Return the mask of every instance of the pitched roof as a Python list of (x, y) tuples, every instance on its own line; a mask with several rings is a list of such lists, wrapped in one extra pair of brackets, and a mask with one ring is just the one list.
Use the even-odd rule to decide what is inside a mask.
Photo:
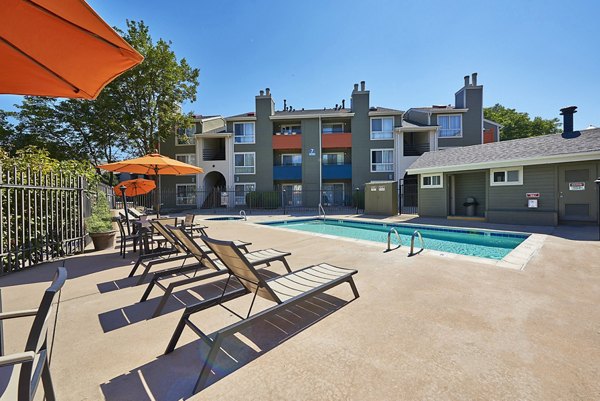
[(546, 158), (552, 156), (571, 155), (581, 153), (600, 152), (600, 129), (589, 129), (570, 133), (548, 135), (470, 146), (453, 148), (425, 153), (416, 160), (408, 169), (412, 175), (423, 169), (440, 171), (452, 166), (454, 171), (462, 169), (466, 170), (476, 168), (471, 165), (485, 165), (489, 168), (495, 163), (509, 162), (513, 161), (518, 162), (524, 160)]
[(288, 111), (275, 111), (275, 116), (287, 116), (294, 117), (292, 116), (314, 115), (314, 114), (325, 115), (342, 116), (348, 113), (352, 113), (351, 109), (347, 108), (342, 109), (328, 108), (322, 109), (307, 109)]

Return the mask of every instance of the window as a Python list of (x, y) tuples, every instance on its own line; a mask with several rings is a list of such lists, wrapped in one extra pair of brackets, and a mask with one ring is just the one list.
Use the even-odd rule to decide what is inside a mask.
[(251, 144), (255, 143), (254, 123), (234, 123), (234, 142), (241, 144)]
[(439, 126), (439, 138), (445, 138), (462, 137), (462, 115), (438, 115), (437, 122)]
[(302, 164), (302, 155), (300, 154), (282, 154), (281, 157), (281, 165), (284, 166), (298, 166)]
[(245, 152), (243, 153), (235, 153), (234, 156), (235, 161), (234, 168), (234, 174), (255, 174), (255, 152)]
[(371, 118), (371, 140), (380, 140), (393, 139), (393, 131), (394, 119), (391, 117), (384, 118)]
[(286, 135), (290, 135), (301, 134), (301, 126), (299, 125), (282, 125), (280, 129), (281, 134)]
[(371, 151), (371, 172), (393, 172), (394, 168), (393, 155), (393, 149), (376, 149)]
[(344, 189), (344, 183), (322, 183), (322, 204), (325, 206), (337, 206), (344, 205), (345, 196)]
[(193, 145), (195, 142), (196, 124), (194, 123), (193, 127), (183, 129), (183, 128), (178, 129), (175, 137), (176, 145)]
[(429, 174), (425, 175), (421, 175), (421, 188), (443, 188), (443, 175), (441, 174)]
[(322, 154), (322, 161), (323, 165), (343, 165), (344, 163), (344, 153), (340, 152), (338, 153), (326, 153)]
[(344, 123), (325, 123), (327, 124), (322, 124), (322, 132), (323, 134), (336, 133), (343, 133), (344, 131)]
[(302, 206), (302, 184), (283, 184), (282, 187), (284, 203), (288, 206)]
[(235, 205), (246, 205), (246, 195), (251, 192), (255, 191), (256, 189), (255, 183), (244, 183), (242, 184), (235, 184), (234, 188), (235, 190)]
[(176, 160), (185, 163), (193, 165), (196, 165), (196, 155), (192, 153), (190, 154), (177, 154), (175, 157)]
[(512, 168), (490, 169), (490, 186), (517, 185), (523, 185), (523, 167), (516, 167)]
[(176, 205), (196, 205), (196, 184), (176, 184)]

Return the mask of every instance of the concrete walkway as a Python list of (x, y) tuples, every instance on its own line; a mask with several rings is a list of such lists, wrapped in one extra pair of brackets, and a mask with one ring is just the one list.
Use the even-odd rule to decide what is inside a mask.
[[(133, 259), (120, 259), (116, 250), (82, 255), (66, 260), (69, 277), (62, 295), (53, 360), (51, 369), (59, 400), (160, 401), (189, 400), (329, 400), (463, 400), (589, 400), (600, 397), (600, 242), (568, 239), (573, 237), (592, 238), (593, 228), (550, 230), (542, 247), (521, 271), (424, 253), (407, 259), (405, 249), (387, 253), (380, 247), (261, 227), (249, 222), (211, 221), (209, 233), (216, 238), (252, 240), (254, 250), (269, 247), (293, 252), (289, 260), (293, 269), (320, 262), (359, 269), (356, 281), (361, 297), (351, 302), (351, 291), (346, 285), (268, 320), (261, 321), (226, 342), (210, 385), (197, 395), (190, 394), (208, 348), (186, 329), (176, 352), (162, 356), (184, 305), (219, 293), (218, 280), (178, 291), (161, 317), (149, 319), (161, 293), (156, 291), (146, 303), (137, 303), (145, 288), (132, 286), (134, 281), (126, 278)], [(4, 310), (35, 308), (58, 263), (52, 263), (0, 278)], [(31, 320), (5, 324), (6, 353), (22, 351)], [(200, 314), (195, 321), (209, 333), (237, 320), (230, 312), (218, 307)], [(285, 273), (280, 263), (263, 270), (270, 275)], [(231, 306), (241, 313), (250, 301), (244, 297)], [(257, 311), (269, 304), (260, 301)]]

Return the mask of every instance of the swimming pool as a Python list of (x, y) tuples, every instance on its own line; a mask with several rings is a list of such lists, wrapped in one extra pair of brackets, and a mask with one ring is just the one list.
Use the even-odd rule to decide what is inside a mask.
[[(395, 228), (400, 235), (403, 246), (410, 246), (410, 240), (414, 230), (419, 230), (422, 235), (425, 244), (425, 248), (445, 252), (500, 260), (530, 236), (525, 234), (486, 230), (451, 228), (435, 226), (362, 222), (349, 220), (327, 219), (303, 219), (260, 223), (267, 226), (281, 227), (294, 230), (379, 242), (387, 244), (387, 235), (391, 228)], [(397, 238), (392, 233), (392, 247), (397, 244)], [(419, 241), (415, 239), (415, 249), (418, 249)]]
[(240, 216), (225, 216), (223, 217), (219, 217), (205, 218), (204, 220), (220, 221), (237, 220), (243, 220), (244, 218)]

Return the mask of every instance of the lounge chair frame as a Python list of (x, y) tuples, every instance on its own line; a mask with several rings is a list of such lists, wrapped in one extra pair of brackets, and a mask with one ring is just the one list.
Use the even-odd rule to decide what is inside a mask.
[[(211, 239), (207, 237), (201, 237), (205, 242), (228, 268), (229, 278), (235, 277), (243, 287), (227, 292), (227, 285), (225, 285), (220, 296), (214, 297), (189, 306), (185, 310), (166, 349), (165, 354), (172, 353), (186, 325), (205, 342), (211, 348), (209, 352), (200, 373), (194, 389), (194, 394), (205, 387), (207, 381), (223, 341), (227, 336), (240, 331), (253, 324), (256, 319), (264, 318), (280, 312), (316, 295), (320, 294), (342, 283), (349, 283), (355, 299), (359, 298), (359, 294), (353, 279), (356, 270), (345, 269), (326, 264), (312, 265), (276, 278), (264, 280), (242, 254), (232, 246), (231, 242)], [(345, 270), (346, 274), (339, 275), (335, 278), (314, 288), (301, 293), (286, 300), (281, 300), (268, 283), (289, 277), (299, 277), (298, 273), (306, 272), (326, 265), (336, 270), (336, 275)], [(240, 318), (241, 320), (217, 331), (212, 339), (189, 319), (196, 313), (217, 305), (220, 305)], [(223, 305), (223, 303), (247, 294), (253, 295), (246, 319)], [(240, 272), (239, 265), (235, 267), (227, 264), (218, 248), (226, 247), (240, 259), (245, 266), (245, 272)], [(257, 313), (251, 316), (251, 311), (257, 296), (272, 300), (277, 303), (270, 308)]]

